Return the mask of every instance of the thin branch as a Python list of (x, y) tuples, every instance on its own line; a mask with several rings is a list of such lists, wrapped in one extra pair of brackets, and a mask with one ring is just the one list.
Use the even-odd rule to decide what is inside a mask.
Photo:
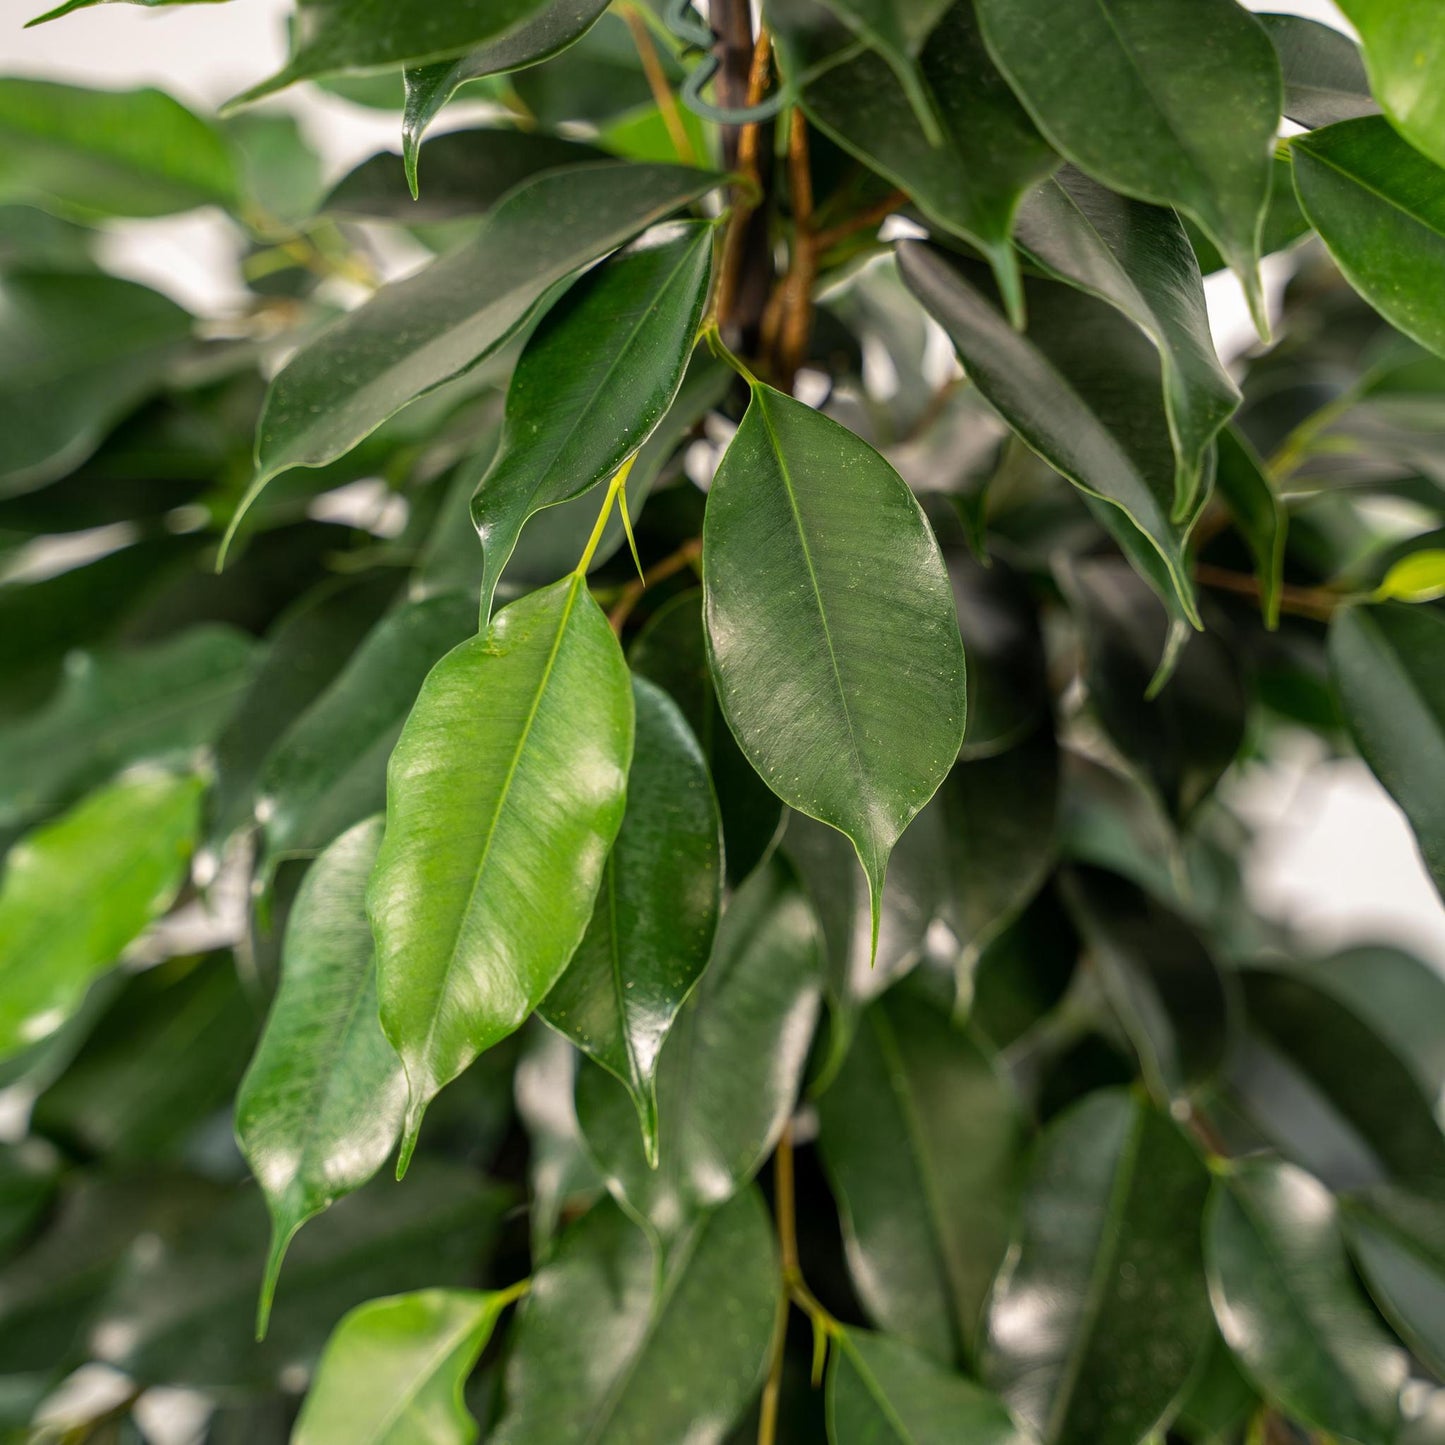
[(836, 225), (816, 233), (812, 243), (820, 255), (860, 232), (873, 228), (911, 200), (905, 191), (895, 190), (882, 200)]
[(675, 93), (669, 83), (646, 23), (634, 3), (620, 6), (620, 12), (629, 29), (652, 94), (679, 160), (685, 164), (697, 166), (698, 159), (687, 131)]
[[(759, 165), (760, 123), (752, 122), (741, 127), (738, 137), (736, 168), (743, 180), (734, 197), (732, 213), (725, 236), (713, 311), (720, 325), (726, 325), (731, 318), (738, 295), (750, 221), (758, 206), (761, 190), (761, 179)], [(753, 106), (761, 101), (768, 82), (771, 59), (771, 38), (766, 28), (760, 28), (753, 51), (746, 94), (746, 105)]]
[[(1280, 590), (1280, 607), (1283, 612), (1327, 623), (1337, 609), (1346, 599), (1343, 594), (1324, 588), (1309, 588), (1284, 584)], [(1259, 601), (1263, 593), (1258, 577), (1236, 572), (1207, 563), (1196, 563), (1194, 570), (1195, 579), (1205, 586)]]
[(646, 570), (640, 578), (632, 580), (622, 588), (609, 614), (609, 621), (615, 633), (620, 636), (626, 622), (647, 588), (699, 563), (702, 551), (701, 539), (695, 538), (686, 542), (675, 551)]

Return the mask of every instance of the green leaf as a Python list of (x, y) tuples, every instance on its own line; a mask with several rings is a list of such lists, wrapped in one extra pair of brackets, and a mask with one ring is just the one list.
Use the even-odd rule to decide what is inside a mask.
[(959, 3), (949, 9), (924, 46), (917, 68), (943, 138), (935, 144), (920, 130), (909, 99), (881, 55), (865, 50), (808, 75), (801, 97), (808, 116), (827, 135), (906, 191), (932, 223), (976, 245), (993, 268), (1012, 315), (1021, 317), (1017, 260), (1009, 240), (1021, 196), (1056, 167), (1058, 159), (1039, 135), (987, 55), (970, 3)]
[(422, 137), (438, 113), (462, 84), (491, 75), (514, 71), (550, 58), (583, 37), (607, 9), (607, 0), (551, 0), (543, 5), (531, 4), (531, 14), (519, 24), (515, 24), (455, 59), (429, 65), (409, 67), (405, 73), (405, 103), (403, 119), (403, 141), (407, 179), (415, 196), (418, 186), (418, 154)]
[(164, 5), (198, 3), (220, 3), (220, 0), (65, 0), (59, 6), (29, 22), (28, 25), (35, 25), (58, 18), (79, 10), (109, 3), (126, 3), (139, 4), (151, 8)]
[(366, 1182), (389, 1156), (399, 1134), (407, 1088), (401, 1063), (384, 1036), (378, 1019), (374, 945), (364, 909), (365, 888), (381, 842), (382, 819), (374, 818), (356, 825), (332, 844), (308, 872), (288, 920), (279, 989), (264, 1035), (236, 1099), (236, 1132), (243, 1154), (267, 1197), (273, 1232), (257, 1326), (263, 1335), (285, 1250), (302, 1224)]
[(1272, 631), (1278, 628), (1288, 514), (1254, 449), (1234, 427), (1220, 432), (1217, 442), (1216, 490), (1252, 554), (1260, 587), (1260, 607), (1267, 628)]
[(62, 684), (44, 708), (0, 729), (0, 829), (19, 826), (57, 809), (138, 761), (183, 761), (211, 740), (251, 677), (254, 650), (249, 639), (230, 628), (204, 624), (145, 647), (69, 655)]
[(1208, 1176), (1195, 1153), (1167, 1118), (1121, 1090), (1096, 1091), (1052, 1124), (1039, 1142), (1024, 1200), (1017, 1256), (996, 1289), (989, 1315), (990, 1354), (985, 1377), (1044, 1445), (1134, 1445), (1159, 1424), (1184, 1388), (1209, 1335), (1208, 1304), (1199, 1252), (1199, 1220), (1208, 1192)]
[(296, 1445), (470, 1445), (477, 1437), (477, 1426), (462, 1401), (466, 1379), (515, 1292), (430, 1289), (361, 1304), (342, 1319), (328, 1342), (291, 1440)]
[(940, 1362), (971, 1361), (978, 1348), (984, 1304), (1010, 1239), (1023, 1139), (1021, 1110), (1011, 1089), (971, 1034), (955, 1026), (942, 1011), (908, 987), (891, 990), (864, 1012), (842, 1068), (819, 1100), (819, 1144), (839, 1206), (851, 1277), (870, 1318), (889, 1333)]
[(0, 887), (0, 1054), (10, 1053), (53, 1032), (75, 1010), (93, 977), (116, 963), (122, 951), (170, 904), (185, 878), (197, 828), (203, 782), (195, 776), (149, 775), (123, 780), (93, 794), (56, 821), (30, 833), (10, 850)]
[(1031, 327), (1026, 337), (1014, 332), (976, 284), (978, 277), (932, 250), (907, 241), (899, 247), (900, 268), (908, 285), (949, 335), (974, 384), (1028, 446), (1082, 491), (1115, 507), (1159, 559), (1149, 579), (1169, 604), (1197, 623), (1197, 611), (1184, 553), (1189, 526), (1174, 523), (1176, 462), (1164, 406), (1159, 355), (1144, 334), (1109, 307), (1069, 288), (1038, 281), (1025, 288)]
[(1109, 188), (1154, 204), (1178, 206), (1197, 220), (1240, 277), (1261, 332), (1267, 331), (1258, 273), (1258, 234), (1269, 192), (1271, 157), (1281, 104), (1280, 67), (1268, 38), (1254, 18), (1231, 0), (1157, 0), (1146, 8), (1101, 5), (1091, 0), (978, 0), (978, 11), (990, 52), (1043, 133), (1061, 154)]
[(1445, 260), (1445, 172), (1402, 139), (1382, 117), (1367, 117), (1340, 123), (1295, 139), (1290, 147), (1300, 205), (1352, 287), (1391, 324), (1436, 354), (1445, 355), (1445, 303), (1437, 281)]
[(1206, 473), (1204, 454), (1239, 402), (1239, 391), (1215, 354), (1199, 268), (1185, 231), (1173, 211), (1120, 197), (1069, 167), (1026, 197), (1016, 227), (1018, 243), (1046, 272), (1108, 302), (1142, 329), (1159, 352), (1165, 408), (1176, 459), (1174, 520), (1190, 515)]
[(214, 204), (234, 207), (239, 199), (233, 155), (219, 131), (159, 90), (108, 91), (11, 76), (0, 80), (0, 200), (24, 202), (82, 219), (161, 216)]
[(537, 511), (577, 497), (614, 475), (660, 423), (680, 389), (708, 291), (714, 227), (698, 221), (640, 243), (608, 260), (575, 285), (547, 315), (528, 340), (508, 389), (505, 424), (500, 449), (473, 497), (472, 514), (485, 554), (480, 609), (488, 616), (497, 583), (527, 519)]
[(1283, 115), (1310, 129), (1378, 112), (1359, 47), (1346, 35), (1331, 25), (1294, 14), (1263, 14), (1258, 17), (1278, 55), (1284, 79)]
[(1435, 885), (1445, 896), (1445, 803), (1438, 784), (1445, 771), (1445, 671), (1439, 666), (1445, 644), (1445, 617), (1432, 608), (1389, 603), (1380, 606), (1342, 608), (1331, 623), (1329, 642), (1331, 673), (1345, 718), (1365, 760), (1408, 817)]
[(281, 113), (256, 112), (231, 118), (224, 130), (235, 149), (248, 224), (265, 234), (279, 233), (289, 239), (292, 229), (309, 220), (316, 212), (324, 192), (321, 158), (308, 142), (296, 117)]
[(719, 1445), (756, 1390), (772, 1334), (779, 1281), (769, 1220), (758, 1192), (749, 1189), (694, 1224), (659, 1262), (646, 1235), (610, 1202), (595, 1207), (569, 1230), (538, 1274), (515, 1327), (503, 1386), (506, 1408), (488, 1438), (490, 1445), (570, 1445), (585, 1438), (592, 1445), (626, 1445), (630, 1442), (687, 1440), (690, 1445)]
[(758, 869), (732, 897), (720, 923), (713, 957), (660, 1053), (656, 1082), (660, 1148), (656, 1167), (650, 1167), (637, 1135), (635, 1112), (617, 1086), (596, 1070), (582, 1069), (577, 1079), (577, 1107), (583, 1135), (617, 1198), (634, 1217), (649, 1224), (661, 1238), (670, 1238), (701, 1213), (729, 1199), (754, 1176), (772, 1150), (795, 1105), (816, 1022), (821, 986), (820, 938), (815, 916), (792, 870), (776, 859)]
[[(938, 546), (915, 499), (893, 469), (871, 447), (837, 423), (762, 384), (755, 384), (746, 414), (713, 479), (704, 522), (704, 591), (709, 654), (722, 708), (743, 751), (770, 787), (789, 805), (838, 829), (852, 840), (869, 880), (874, 950), (887, 858), (904, 829), (945, 778), (961, 747), (965, 718), (965, 667), (952, 594)], [(871, 587), (880, 574), (891, 579), (885, 591)]]
[(156, 390), (191, 337), (191, 318), (180, 306), (149, 288), (109, 276), (30, 272), (0, 277), (0, 497), (28, 491), (64, 475), (92, 453), (110, 427)]
[(1439, 164), (1445, 166), (1445, 99), (1441, 93), (1442, 66), (1445, 62), (1445, 44), (1439, 26), (1439, 16), (1428, 0), (1340, 0), (1340, 7), (1361, 36), (1372, 90), (1392, 123), (1413, 146)]
[(271, 869), (282, 857), (314, 855), (356, 822), (381, 809), (386, 802), (386, 763), (427, 674), (440, 657), (476, 631), (475, 602), (467, 595), (451, 593), (402, 604), (379, 622), (330, 684), (292, 724), (266, 760), (259, 777), (256, 813), (265, 837), (265, 865)]
[(624, 1083), (636, 1108), (649, 1163), (658, 1160), (657, 1072), (660, 1052), (684, 1003), (711, 957), (723, 883), (720, 823), (705, 758), (676, 705), (655, 685), (633, 678), (636, 742), (623, 822), (605, 866), (600, 893), (587, 931), (567, 968), (538, 1009), (544, 1019)]
[(849, 1327), (835, 1336), (827, 1386), (829, 1445), (943, 1445), (1026, 1445), (1027, 1437), (1017, 1428), (1003, 1404), (975, 1383), (939, 1367), (937, 1363), (899, 1340)]
[(1445, 596), (1445, 550), (1428, 548), (1407, 554), (1392, 564), (1374, 594), (1372, 600), (1393, 600), (1411, 603), (1435, 601)]
[(486, 217), (476, 237), (408, 279), (387, 286), (294, 357), (272, 383), (258, 429), (256, 494), (270, 478), (293, 466), (321, 466), (340, 457), (413, 398), (472, 367), (514, 334), (551, 287), (715, 186), (714, 175), (680, 167), (620, 163), (564, 169), (542, 175), (518, 189)]
[(576, 574), (502, 609), (486, 633), (457, 647), (432, 668), (392, 755), (388, 772), (386, 833), (366, 904), (376, 936), (382, 1025), (407, 1069), (409, 1101), (399, 1173), (406, 1168), (428, 1101), (479, 1054), (517, 1029), (555, 983), (581, 940), (592, 912), (607, 855), (621, 823), (633, 740), (633, 703), (626, 663), (603, 614)]
[(1370, 1312), (1353, 1279), (1340, 1232), (1336, 1203), (1320, 1183), (1291, 1165), (1268, 1159), (1240, 1163), (1214, 1185), (1205, 1224), (1205, 1246), (1211, 1298), (1221, 1333), (1255, 1384), (1300, 1422), (1362, 1445), (1385, 1445), (1396, 1437), (1399, 1391), (1407, 1376), (1406, 1358)]

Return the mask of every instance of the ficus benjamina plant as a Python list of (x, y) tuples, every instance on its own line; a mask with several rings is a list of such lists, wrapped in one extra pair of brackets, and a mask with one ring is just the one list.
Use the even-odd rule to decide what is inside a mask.
[[(206, 1445), (1145, 1445), (1438, 1445), (1445, 1440), (1445, 980), (1386, 943), (1328, 954), (1252, 904), (1242, 778), (1284, 755), (1361, 756), (1407, 819), (1435, 888), (1445, 888), (1445, 14), (1438, 0), (1340, 0), (1339, 25), (1203, 0), (489, 0), (297, 0), (286, 68), (207, 116), (161, 93), (0, 79), (0, 1439), (165, 1442), (165, 1402), (187, 1390)], [(103, 266), (108, 226), (205, 208), (228, 219), (238, 268), (207, 317)], [(394, 115), (398, 148), (327, 178), (283, 94), (301, 83)], [(1259, 339), (1222, 361), (1205, 310), (1210, 292), (1252, 317)]]

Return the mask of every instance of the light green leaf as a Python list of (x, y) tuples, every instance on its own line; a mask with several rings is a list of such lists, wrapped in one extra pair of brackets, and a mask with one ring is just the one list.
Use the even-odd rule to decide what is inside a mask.
[(1255, 1384), (1300, 1422), (1362, 1445), (1386, 1445), (1394, 1439), (1399, 1416), (1398, 1394), (1407, 1377), (1406, 1357), (1376, 1320), (1355, 1283), (1340, 1233), (1336, 1203), (1324, 1187), (1304, 1171), (1272, 1159), (1241, 1163), (1215, 1183), (1204, 1225), (1210, 1296), (1221, 1333)]
[(1445, 617), (1433, 608), (1387, 603), (1379, 606), (1341, 608), (1330, 627), (1329, 649), (1332, 677), (1347, 722), (1365, 760), (1408, 817), (1436, 887), (1445, 895), (1445, 800), (1439, 782), (1445, 775), (1445, 670), (1439, 663), (1445, 655)]
[(428, 1289), (361, 1304), (342, 1319), (328, 1342), (291, 1439), (293, 1445), (468, 1445), (477, 1438), (477, 1426), (462, 1400), (466, 1380), (502, 1313), (518, 1292)]
[(126, 3), (139, 4), (151, 8), (164, 5), (198, 3), (222, 3), (222, 0), (65, 0), (61, 5), (29, 22), (30, 26), (55, 19), (79, 10), (109, 3)]
[(987, 1380), (1045, 1445), (1135, 1445), (1159, 1424), (1187, 1383), (1209, 1336), (1209, 1311), (1199, 1250), (1199, 1222), (1208, 1192), (1208, 1176), (1197, 1156), (1169, 1119), (1119, 1089), (1094, 1092), (1055, 1121), (1040, 1139), (1024, 1198), (1017, 1255), (995, 1291), (989, 1314)]
[(1154, 204), (1179, 206), (1198, 221), (1240, 277), (1261, 333), (1268, 331), (1258, 276), (1259, 231), (1269, 193), (1271, 157), (1281, 104), (1280, 68), (1271, 43), (1257, 21), (1232, 0), (1152, 0), (1147, 6), (1091, 0), (978, 0), (979, 15), (991, 54), (1048, 140), (1068, 159), (1109, 188)]
[[(721, 462), (709, 493), (704, 525), (704, 591), (709, 653), (724, 714), (742, 749), (767, 784), (789, 805), (838, 829), (851, 839), (869, 879), (874, 950), (887, 858), (905, 827), (934, 793), (957, 757), (966, 723), (964, 659), (952, 594), (938, 545), (912, 493), (884, 459), (848, 429), (772, 389), (756, 383), (745, 418)], [(876, 590), (872, 580), (887, 575), (889, 586)]]
[(191, 337), (191, 318), (179, 305), (145, 286), (104, 275), (49, 274), (36, 271), (0, 277), (0, 497), (28, 491), (64, 475), (93, 452), (108, 429), (154, 391)]
[(657, 1073), (659, 1054), (686, 999), (711, 957), (723, 883), (720, 823), (705, 758), (675, 703), (653, 684), (633, 678), (636, 742), (623, 823), (605, 866), (601, 888), (588, 930), (567, 968), (538, 1009), (543, 1018), (624, 1083), (636, 1107), (648, 1160), (655, 1165), (658, 1153)]
[(1379, 112), (1379, 107), (1373, 98), (1360, 49), (1345, 33), (1323, 22), (1292, 14), (1262, 14), (1258, 18), (1276, 49), (1284, 79), (1283, 115), (1310, 129)]
[(613, 476), (661, 422), (680, 388), (707, 295), (713, 243), (713, 226), (697, 221), (641, 243), (609, 259), (576, 284), (546, 316), (529, 339), (510, 381), (501, 447), (473, 497), (471, 511), (485, 554), (480, 610), (488, 616), (497, 583), (527, 519), (540, 510), (574, 498)]
[(503, 1388), (507, 1408), (489, 1436), (489, 1445), (610, 1445), (687, 1440), (690, 1445), (720, 1445), (758, 1386), (772, 1331), (779, 1282), (770, 1222), (759, 1194), (751, 1189), (699, 1220), (658, 1261), (646, 1234), (609, 1201), (595, 1207), (569, 1230), (538, 1274), (515, 1327)]
[(1372, 89), (1393, 124), (1415, 148), (1445, 167), (1445, 35), (1441, 31), (1439, 11), (1430, 0), (1340, 0), (1340, 7), (1361, 36)]
[(835, 1337), (827, 1387), (829, 1445), (1027, 1445), (1027, 1436), (1015, 1425), (1003, 1403), (975, 1383), (939, 1367), (937, 1363), (899, 1340), (849, 1327)]
[(1377, 601), (1393, 600), (1411, 603), (1431, 602), (1445, 597), (1445, 550), (1426, 548), (1405, 555), (1391, 565), (1372, 598)]
[(889, 991), (866, 1011), (839, 1074), (818, 1100), (821, 1151), (838, 1201), (851, 1276), (869, 1316), (883, 1329), (940, 1362), (971, 1361), (979, 1343), (983, 1307), (1010, 1240), (1023, 1139), (1022, 1114), (1013, 1093), (976, 1040), (907, 986)]
[(621, 824), (633, 741), (633, 705), (627, 664), (603, 613), (576, 574), (502, 609), (486, 633), (457, 647), (432, 668), (392, 755), (388, 772), (386, 833), (366, 903), (377, 941), (382, 1026), (407, 1068), (409, 1103), (399, 1173), (406, 1168), (428, 1101), (479, 1054), (517, 1029), (556, 982), (583, 936), (597, 896), (606, 857)]
[(660, 1149), (657, 1165), (650, 1168), (637, 1136), (635, 1114), (621, 1090), (597, 1070), (583, 1069), (577, 1079), (577, 1110), (584, 1137), (620, 1203), (664, 1239), (670, 1239), (698, 1215), (732, 1197), (762, 1167), (795, 1105), (817, 1018), (822, 979), (818, 924), (792, 869), (777, 859), (759, 868), (733, 896), (719, 926), (714, 956), (661, 1051), (656, 1078)]
[(1031, 193), (1024, 201), (1016, 226), (1018, 244), (1048, 273), (1107, 301), (1141, 328), (1160, 352), (1164, 400), (1176, 459), (1174, 521), (1191, 514), (1205, 473), (1205, 452), (1239, 402), (1239, 391), (1218, 359), (1211, 335), (1199, 267), (1183, 227), (1173, 211), (1120, 197), (1070, 167)]
[(11, 76), (0, 80), (0, 200), (17, 200), (83, 219), (160, 216), (212, 204), (235, 206), (238, 198), (235, 162), (225, 140), (214, 127), (159, 90), (108, 91)]
[(1445, 172), (1402, 139), (1382, 117), (1367, 117), (1340, 123), (1295, 139), (1290, 147), (1300, 205), (1351, 285), (1390, 323), (1436, 354), (1445, 355), (1445, 299), (1438, 282), (1445, 259)]
[(287, 923), (280, 987), (264, 1034), (236, 1098), (236, 1133), (243, 1153), (268, 1199), (273, 1235), (261, 1297), (258, 1330), (263, 1336), (285, 1250), (303, 1223), (366, 1182), (389, 1156), (400, 1128), (407, 1089), (401, 1063), (382, 1033), (378, 1018), (374, 945), (364, 910), (365, 889), (382, 837), (382, 819), (374, 818), (356, 825), (329, 847), (308, 872)]
[(1235, 428), (1227, 428), (1218, 435), (1217, 492), (1251, 551), (1260, 585), (1260, 607), (1267, 629), (1274, 630), (1278, 628), (1288, 514), (1258, 456), (1245, 438)]
[(123, 780), (93, 794), (61, 818), (27, 835), (10, 849), (0, 881), (0, 1054), (10, 1053), (53, 1032), (74, 1011), (94, 976), (117, 963), (123, 950), (170, 904), (185, 878), (198, 826), (203, 782), (195, 776), (149, 775)]

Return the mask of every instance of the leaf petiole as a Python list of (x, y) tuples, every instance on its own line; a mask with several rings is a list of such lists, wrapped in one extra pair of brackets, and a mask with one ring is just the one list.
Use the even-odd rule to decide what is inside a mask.
[[(574, 572), (579, 576), (585, 576), (599, 545), (615, 501), (621, 493), (636, 459), (636, 452), (622, 464), (612, 479), (596, 522)], [(631, 542), (630, 523), (623, 522)]]

